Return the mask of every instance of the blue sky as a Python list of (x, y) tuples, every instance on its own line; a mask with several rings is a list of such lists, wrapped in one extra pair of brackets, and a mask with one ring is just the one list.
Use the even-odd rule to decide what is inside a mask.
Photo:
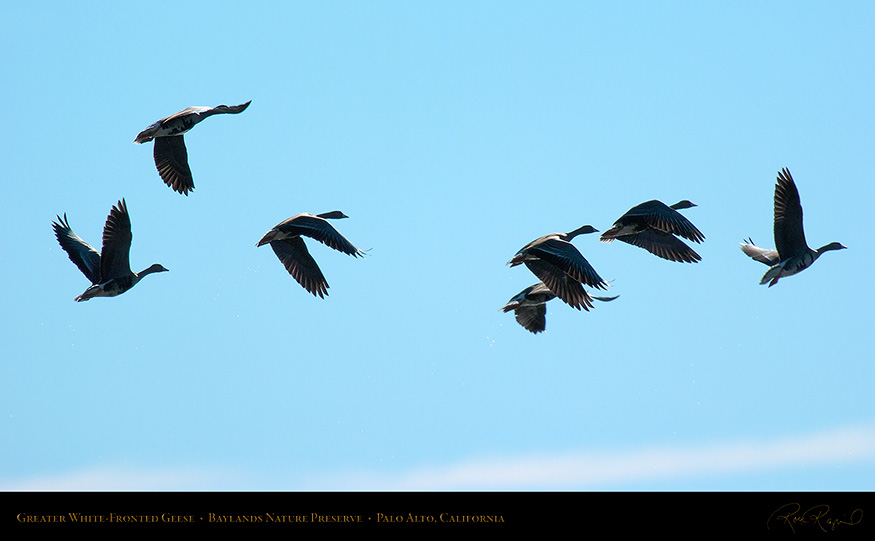
[[(6, 176), (0, 221), (13, 246), (0, 270), (6, 292), (0, 323), (4, 349), (0, 382), (0, 488), (7, 490), (871, 490), (875, 479), (875, 429), (872, 319), (871, 178), (875, 7), (866, 2), (711, 2), (372, 2), (192, 3), (6, 3), (0, 28), (5, 134), (0, 152)], [(698, 265), (670, 263), (624, 243), (601, 244), (594, 234), (573, 241), (620, 298), (584, 313), (556, 301), (549, 304), (546, 333), (532, 336), (498, 308), (537, 279), (525, 268), (504, 266), (519, 248), (541, 235), (591, 224), (604, 232), (627, 209), (649, 199), (696, 202), (685, 214), (706, 235)], [(97, 247), (109, 208), (124, 196), (133, 224), (132, 268), (161, 263), (171, 272), (152, 275), (121, 297), (72, 302), (89, 285), (55, 241), (50, 222), (65, 211), (75, 232)], [(769, 289), (757, 284), (766, 267), (744, 256), (737, 245), (745, 237), (771, 248), (775, 173), (788, 166), (800, 190), (808, 242), (813, 248), (838, 240), (850, 249), (825, 255), (812, 268)], [(307, 293), (288, 275), (269, 248), (253, 246), (271, 226), (297, 213), (333, 211), (350, 216), (334, 225), (368, 256), (358, 260), (307, 241), (331, 287), (324, 301)], [(210, 118), (185, 135), (196, 191), (184, 198), (160, 182), (150, 146), (131, 144), (140, 129), (187, 106), (251, 101), (245, 113)]]

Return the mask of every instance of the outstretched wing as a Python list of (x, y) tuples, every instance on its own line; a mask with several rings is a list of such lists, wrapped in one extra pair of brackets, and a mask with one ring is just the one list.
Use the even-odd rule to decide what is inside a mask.
[(153, 153), (156, 166), (160, 176), (167, 185), (180, 194), (187, 195), (194, 187), (192, 175), (188, 162), (186, 146), (182, 135), (176, 136), (160, 137), (154, 138), (154, 149)]
[(740, 244), (741, 250), (750, 257), (755, 260), (770, 266), (777, 265), (780, 261), (779, 251), (761, 248), (755, 245), (751, 239), (747, 239), (747, 241)]
[(774, 234), (776, 248), (782, 260), (797, 255), (806, 254), (808, 249), (804, 234), (803, 223), (803, 213), (797, 188), (788, 170), (784, 168), (778, 175), (775, 191), (774, 202)]
[(694, 263), (700, 261), (701, 257), (685, 243), (671, 234), (653, 229), (647, 229), (636, 234), (628, 235), (616, 237), (616, 239), (644, 249), (659, 257), (670, 261)]
[(364, 256), (364, 252), (356, 247), (333, 227), (327, 220), (317, 216), (309, 215), (301, 215), (294, 218), (293, 226), (298, 234), (310, 237), (334, 249), (355, 257)]
[[(607, 289), (608, 285), (599, 275), (573, 244), (563, 240), (554, 238), (545, 241), (529, 249), (529, 253), (536, 256), (562, 270), (575, 280), (599, 289)], [(553, 290), (552, 286), (542, 279), (549, 288)]]
[(564, 302), (579, 310), (582, 309), (587, 311), (593, 306), (590, 297), (583, 288), (580, 282), (573, 279), (560, 268), (544, 260), (526, 260), (525, 264), (552, 292)]
[(636, 206), (629, 210), (620, 220), (627, 218), (639, 218), (649, 227), (668, 233), (679, 235), (699, 244), (705, 237), (689, 220), (673, 208), (657, 200), (652, 200)]
[(270, 244), (275, 253), (288, 272), (309, 292), (322, 298), (327, 294), (328, 284), (317, 264), (308, 251), (302, 237), (293, 237), (287, 239), (271, 241)]
[(91, 246), (74, 233), (69, 225), (66, 215), (62, 219), (59, 215), (57, 222), (53, 221), (52, 224), (57, 240), (70, 259), (91, 282), (93, 284), (98, 282), (100, 278), (100, 254)]
[(515, 310), (515, 318), (518, 323), (526, 329), (533, 333), (538, 333), (544, 331), (546, 326), (546, 304), (542, 303), (538, 304), (526, 304), (522, 305)]
[(100, 270), (101, 282), (111, 279), (130, 275), (129, 253), (132, 240), (131, 223), (124, 198), (118, 204), (111, 209), (104, 228)]

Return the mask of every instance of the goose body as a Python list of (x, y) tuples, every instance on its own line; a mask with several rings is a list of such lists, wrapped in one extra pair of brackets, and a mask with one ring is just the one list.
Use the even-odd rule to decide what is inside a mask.
[(582, 284), (601, 289), (607, 289), (608, 285), (570, 241), (577, 235), (598, 232), (593, 226), (587, 225), (568, 233), (555, 233), (538, 238), (520, 249), (507, 264), (513, 267), (524, 263), (547, 287), (555, 295), (574, 308), (587, 310), (593, 306), (590, 297), (583, 288)]
[(138, 273), (132, 272), (129, 263), (129, 253), (132, 239), (131, 224), (125, 202), (123, 198), (110, 212), (104, 228), (102, 249), (99, 253), (72, 231), (65, 215), (52, 222), (53, 227), (57, 240), (73, 262), (91, 282), (92, 286), (74, 299), (79, 302), (96, 297), (110, 297), (119, 295), (129, 290), (148, 274), (169, 270), (157, 263)]
[(321, 298), (327, 295), (328, 284), (315, 261), (308, 251), (302, 236), (310, 237), (334, 249), (355, 257), (363, 256), (364, 252), (357, 248), (334, 228), (326, 219), (340, 219), (349, 217), (339, 211), (334, 211), (316, 215), (306, 213), (298, 214), (278, 224), (266, 233), (255, 246), (270, 244), (275, 253), (288, 272), (310, 293)]
[[(546, 303), (557, 297), (542, 281), (521, 291), (511, 299), (500, 309), (504, 312), (514, 311), (516, 321), (527, 330), (536, 334), (545, 330), (546, 324)], [(592, 299), (608, 302), (618, 298), (618, 296), (609, 297), (591, 296)]]
[(776, 284), (780, 278), (794, 275), (811, 266), (826, 251), (845, 249), (847, 248), (836, 241), (816, 249), (809, 248), (805, 239), (803, 224), (803, 214), (798, 190), (788, 169), (784, 168), (778, 173), (774, 199), (774, 234), (776, 249), (766, 249), (756, 246), (750, 238), (740, 245), (742, 251), (751, 258), (770, 267), (760, 281), (761, 286), (768, 283), (770, 287)]
[(599, 239), (603, 242), (610, 242), (616, 239), (644, 249), (661, 258), (677, 262), (697, 262), (702, 259), (694, 250), (676, 236), (680, 236), (697, 243), (702, 242), (705, 237), (691, 222), (677, 211), (697, 206), (686, 199), (670, 206), (656, 200), (651, 200), (636, 206), (629, 210), (614, 223), (612, 227), (603, 233)]
[(201, 106), (189, 107), (154, 123), (138, 134), (134, 141), (136, 143), (155, 142), (153, 152), (155, 163), (162, 180), (170, 187), (179, 193), (187, 195), (194, 187), (192, 174), (188, 163), (187, 152), (182, 134), (187, 132), (196, 124), (210, 116), (217, 114), (236, 114), (241, 112), (249, 106), (251, 100), (243, 104), (234, 106), (221, 105), (214, 107), (205, 107)]

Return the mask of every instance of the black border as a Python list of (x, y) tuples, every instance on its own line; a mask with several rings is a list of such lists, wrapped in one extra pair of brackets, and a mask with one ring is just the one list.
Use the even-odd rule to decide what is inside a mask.
[[(159, 532), (283, 531), (287, 533), (341, 530), (413, 533), (417, 531), (503, 533), (511, 530), (538, 533), (577, 533), (598, 535), (680, 533), (706, 535), (725, 534), (871, 536), (875, 494), (867, 492), (809, 492), (793, 493), (769, 492), (314, 492), (6, 492), (2, 516), (2, 530), (32, 534), (44, 530), (77, 530), (114, 535), (132, 530)], [(71, 522), (71, 513), (93, 517), (92, 522)]]

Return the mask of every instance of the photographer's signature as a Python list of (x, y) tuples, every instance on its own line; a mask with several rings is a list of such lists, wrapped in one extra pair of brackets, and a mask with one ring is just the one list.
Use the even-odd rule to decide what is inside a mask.
[(803, 510), (802, 504), (797, 503), (788, 503), (775, 510), (770, 516), (767, 522), (767, 529), (771, 529), (772, 525), (782, 525), (787, 526), (795, 533), (797, 527), (815, 527), (825, 532), (834, 531), (840, 527), (857, 525), (861, 523), (863, 512), (859, 507), (840, 517), (836, 516), (830, 516), (830, 506), (825, 504), (811, 506)]

